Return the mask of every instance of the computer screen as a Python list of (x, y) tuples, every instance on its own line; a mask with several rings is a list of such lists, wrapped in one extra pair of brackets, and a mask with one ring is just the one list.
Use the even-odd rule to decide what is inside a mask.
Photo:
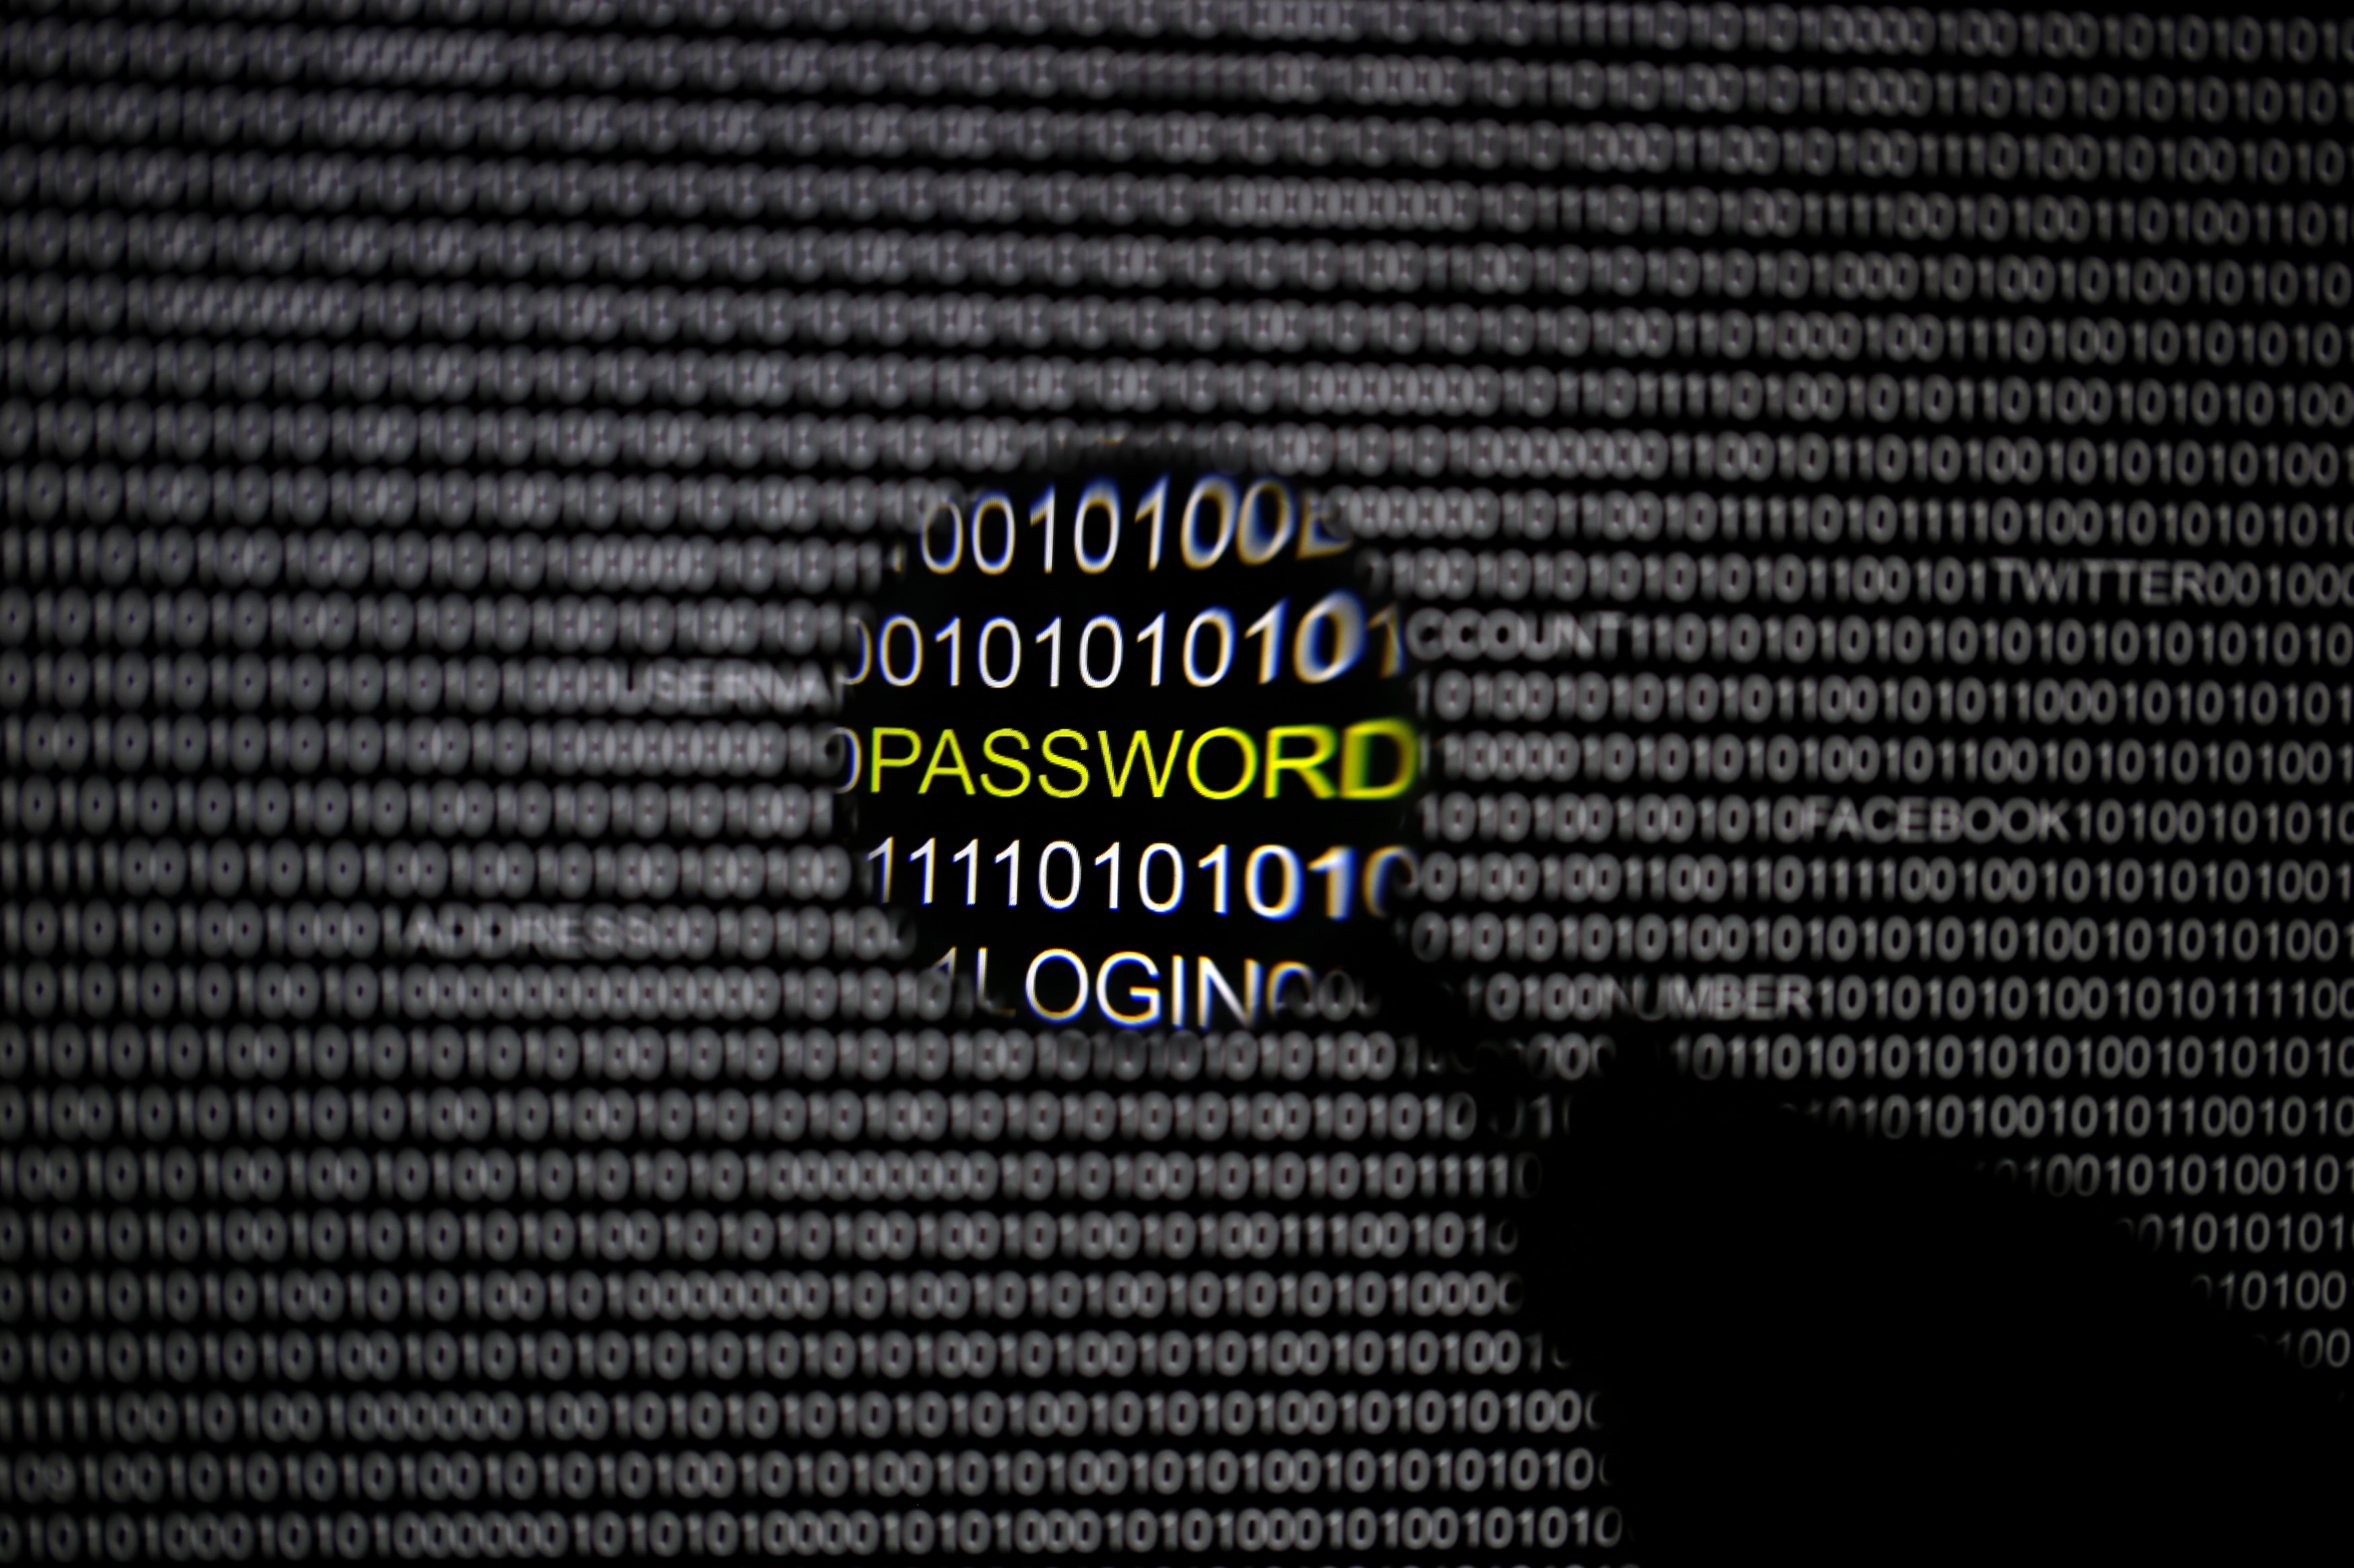
[(2354, 1094), (2354, 425), (2347, 153), (2354, 27), (2329, 15), (1520, 0), (25, 0), (0, 29), (0, 1562), (778, 1559), (1589, 1565), (1767, 1561), (2342, 1560)]

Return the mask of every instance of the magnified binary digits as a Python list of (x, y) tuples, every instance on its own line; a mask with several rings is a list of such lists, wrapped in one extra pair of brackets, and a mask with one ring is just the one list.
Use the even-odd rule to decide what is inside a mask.
[[(844, 795), (854, 806), (871, 882), (916, 916), (924, 957), (948, 948), (936, 972), (984, 1014), (1036, 1023), (1219, 1032), (1283, 1021), (1362, 1026), (1384, 1014), (1380, 984), (1361, 960), (1393, 963), (1416, 862), (1406, 806), (1423, 766), (1396, 602), (1367, 606), (1346, 569), (1351, 546), (1288, 482), (1143, 468), (1126, 476), (1087, 471), (940, 503), (922, 531), (906, 587), (863, 624), (844, 736), (852, 754)], [(1383, 938), (1350, 939), (1370, 924)]]
[(2354, 397), (2347, 154), (2354, 28), (2330, 15), (1501, 0), (27, 0), (0, 12), (0, 1563), (811, 1558), (1444, 1564), (2343, 1560), (2354, 1268)]

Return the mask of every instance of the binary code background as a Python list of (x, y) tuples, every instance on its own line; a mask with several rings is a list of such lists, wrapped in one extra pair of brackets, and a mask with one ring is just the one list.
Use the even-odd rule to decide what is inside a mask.
[[(1672, 1070), (1879, 1142), (1933, 1143), (2115, 1225), (2317, 1385), (2347, 1373), (2353, 730), (2347, 154), (2354, 33), (2327, 19), (1516, 3), (313, 4), (13, 5), (1, 30), (5, 351), (0, 440), (0, 1561), (770, 1556), (1598, 1563), (1640, 1557), (1645, 1522), (1618, 1506), (1606, 1390), (1551, 1330), (1465, 1310), (1473, 1275), (1498, 1276), (1511, 1158), (1548, 1154), (1634, 1012), (1669, 1012)], [(1246, 1107), (1380, 1094), (1421, 1130), (1381, 1148), (1087, 1136), (1089, 1097), (1130, 1094), (1117, 1044), (976, 1020), (860, 881), (863, 843), (835, 803), (837, 665), (923, 518), (1093, 435), (1130, 430), (1318, 492), (1401, 609), (1430, 750), (1416, 956), (1447, 969), (1456, 1015), (1413, 1039), (1281, 1019), (1174, 1047)], [(1504, 1044), (1533, 1076), (1509, 1134), (1448, 1119), (1458, 1044)], [(1310, 1317), (1304, 1280), (1347, 1273), (1364, 1318)]]

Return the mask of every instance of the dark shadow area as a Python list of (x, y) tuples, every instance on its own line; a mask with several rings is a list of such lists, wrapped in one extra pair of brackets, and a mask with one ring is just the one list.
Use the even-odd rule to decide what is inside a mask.
[(1543, 1195), (1528, 1208), (1532, 1298), (1574, 1351), (1578, 1385), (1601, 1388), (1616, 1496), (1631, 1521), (1625, 1556), (1653, 1568), (1773, 1560), (1820, 1564), (2344, 1563), (2353, 1543), (2354, 1457), (2342, 1405), (2255, 1339), (2260, 1319), (2208, 1308), (2186, 1282), (2190, 1260), (2147, 1255), (2088, 1205), (2035, 1197), (1920, 1147), (1827, 1133), (1756, 1098), (1675, 1080), (1638, 1025), (1609, 1083), (1577, 1094), (1568, 1139), (1550, 1155)]

